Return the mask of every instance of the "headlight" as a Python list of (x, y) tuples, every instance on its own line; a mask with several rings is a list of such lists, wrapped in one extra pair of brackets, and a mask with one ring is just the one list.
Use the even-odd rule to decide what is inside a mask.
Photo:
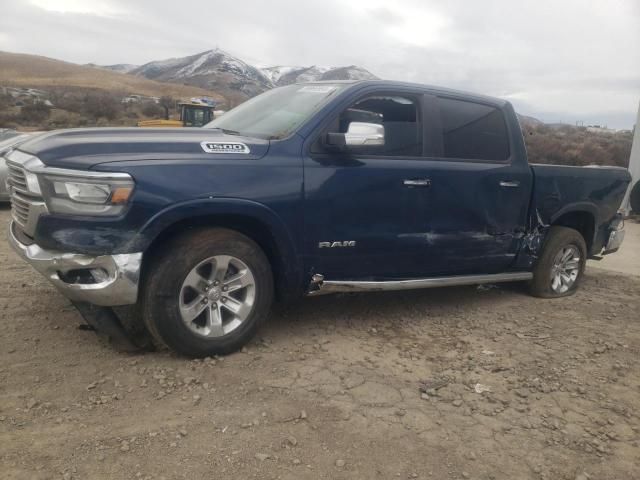
[(37, 175), (34, 173), (25, 170), (24, 173), (28, 191), (35, 194), (41, 195), (41, 191)]
[(109, 184), (97, 184), (63, 181), (54, 181), (53, 186), (54, 190), (57, 195), (66, 196), (75, 201), (84, 203), (103, 204), (108, 200), (111, 194), (111, 190)]
[(83, 177), (79, 171), (71, 176), (63, 175), (57, 173), (47, 174), (45, 170), (38, 175), (43, 196), (50, 212), (57, 213), (83, 215), (118, 215), (123, 211), (132, 195), (134, 188), (133, 178), (126, 174), (116, 174), (92, 172), (87, 172), (87, 176)]
[(23, 173), (25, 179), (21, 182), (20, 189), (26, 189), (29, 195), (42, 197), (46, 203), (48, 211), (52, 213), (99, 216), (115, 216), (124, 212), (134, 192), (135, 182), (129, 174), (121, 172), (110, 172), (88, 171), (50, 167), (43, 164), (37, 157), (19, 150), (13, 150), (7, 158), (15, 167)]

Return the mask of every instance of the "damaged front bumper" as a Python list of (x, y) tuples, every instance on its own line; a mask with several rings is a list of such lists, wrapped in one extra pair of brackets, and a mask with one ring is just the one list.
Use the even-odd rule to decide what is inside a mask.
[(101, 306), (115, 306), (135, 304), (137, 302), (142, 253), (137, 253), (95, 256), (46, 250), (35, 244), (27, 245), (19, 241), (14, 232), (15, 226), (12, 222), (9, 229), (9, 243), (18, 254), (44, 276), (67, 297), (76, 302), (85, 302)]

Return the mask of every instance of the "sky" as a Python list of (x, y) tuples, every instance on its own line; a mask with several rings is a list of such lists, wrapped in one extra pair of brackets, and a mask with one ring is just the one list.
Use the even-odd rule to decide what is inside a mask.
[(416, 82), (478, 92), (511, 100), (518, 112), (549, 122), (600, 124), (615, 128), (631, 128), (635, 122), (640, 96), (640, 0), (480, 0), (393, 0), (281, 0), (257, 1), (179, 0), (0, 0), (0, 50), (41, 55), (72, 62), (106, 64), (124, 63), (141, 64), (154, 60), (190, 55), (218, 47), (256, 66), (282, 65), (359, 65), (381, 78)]

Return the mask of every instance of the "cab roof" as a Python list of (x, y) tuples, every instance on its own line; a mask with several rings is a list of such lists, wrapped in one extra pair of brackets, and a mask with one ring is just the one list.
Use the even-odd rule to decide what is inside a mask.
[(386, 80), (323, 80), (305, 83), (306, 84), (348, 84), (354, 87), (369, 86), (374, 86), (391, 89), (396, 88), (408, 88), (421, 90), (428, 94), (450, 96), (492, 104), (501, 107), (509, 103), (506, 100), (495, 97), (454, 89), (409, 82)]

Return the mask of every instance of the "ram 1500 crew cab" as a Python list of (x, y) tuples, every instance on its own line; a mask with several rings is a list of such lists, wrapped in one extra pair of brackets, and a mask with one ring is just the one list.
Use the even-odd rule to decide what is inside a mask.
[(575, 292), (589, 257), (616, 251), (624, 237), (623, 220), (617, 212), (631, 176), (622, 168), (585, 168), (528, 164), (522, 133), (512, 106), (507, 101), (445, 89), (386, 81), (362, 81), (300, 84), (274, 89), (246, 102), (202, 128), (166, 129), (108, 128), (55, 131), (27, 141), (7, 156), (13, 219), (8, 239), (18, 253), (84, 312), (112, 312), (125, 329), (149, 332), (156, 340), (186, 355), (199, 356), (227, 353), (245, 344), (268, 314), (274, 297), (283, 299), (341, 291), (388, 290), (527, 280), (533, 296), (558, 298)]

